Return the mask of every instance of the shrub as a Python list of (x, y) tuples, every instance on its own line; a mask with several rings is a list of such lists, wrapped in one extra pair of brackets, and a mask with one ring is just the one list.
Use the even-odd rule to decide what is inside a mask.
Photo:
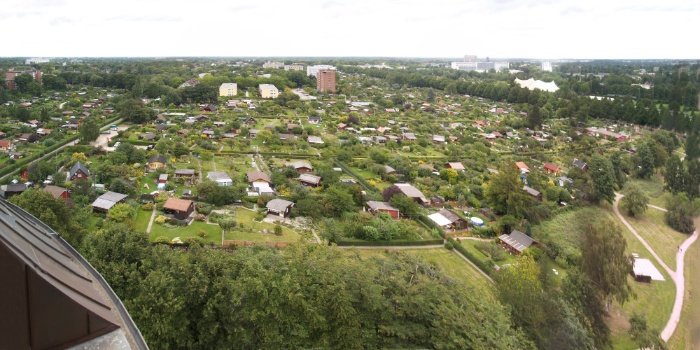
[(165, 236), (160, 236), (155, 239), (155, 243), (170, 243), (170, 240)]
[(195, 220), (198, 221), (204, 221), (206, 220), (206, 216), (202, 214), (198, 214), (195, 216)]
[(197, 232), (197, 236), (203, 238), (207, 237), (207, 235), (206, 231), (202, 230), (200, 230)]
[(148, 211), (152, 211), (154, 206), (153, 203), (149, 202), (150, 203), (146, 203), (141, 206), (141, 210)]
[(159, 224), (164, 224), (168, 219), (168, 218), (162, 215), (159, 215), (154, 221)]
[(274, 230), (275, 235), (280, 236), (284, 233), (283, 232), (281, 225), (279, 223), (275, 225)]
[(451, 250), (455, 249), (454, 248), (454, 244), (450, 241), (447, 241), (444, 245), (446, 249)]

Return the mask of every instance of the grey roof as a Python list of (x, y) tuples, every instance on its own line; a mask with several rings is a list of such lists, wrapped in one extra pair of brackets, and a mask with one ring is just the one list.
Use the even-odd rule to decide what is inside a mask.
[(524, 186), (523, 189), (524, 190), (528, 192), (531, 195), (536, 197), (540, 195), (541, 193), (538, 191), (528, 186)]
[(404, 133), (403, 136), (407, 139), (412, 139), (410, 140), (416, 139), (416, 137), (414, 133)]
[(315, 184), (321, 183), (320, 182), (322, 178), (318, 176), (310, 174), (302, 174), (299, 176), (299, 180), (305, 182)]
[(195, 170), (193, 169), (176, 169), (175, 171), (175, 175), (193, 175), (195, 174)]
[(322, 144), (324, 143), (321, 137), (317, 136), (308, 136), (307, 141), (310, 143)]
[(392, 167), (388, 165), (385, 165), (384, 167), (387, 174), (394, 172), (396, 172), (396, 170)]
[(280, 140), (297, 139), (297, 136), (296, 136), (292, 134), (279, 133), (278, 136)]
[(152, 157), (148, 159), (147, 163), (159, 162), (165, 164), (167, 161), (165, 157), (161, 155), (155, 155), (157, 156), (152, 156)]
[(425, 196), (421, 191), (409, 184), (395, 184), (401, 191), (403, 194), (409, 197), (414, 198), (425, 198)]
[(0, 190), (2, 190), (2, 192), (22, 192), (26, 190), (27, 189), (27, 185), (22, 183), (12, 184), (13, 183), (5, 185), (0, 186)]
[(277, 198), (275, 198), (268, 202), (266, 206), (267, 209), (272, 210), (279, 213), (283, 213), (287, 210), (286, 209), (294, 205), (295, 203), (285, 200)]
[(515, 229), (509, 236), (505, 234), (500, 236), (499, 239), (520, 252), (529, 247), (536, 241), (530, 237), (521, 232)]
[(399, 211), (399, 209), (395, 208), (388, 203), (387, 202), (373, 201), (367, 201), (366, 203), (368, 207), (375, 211), (378, 210), (384, 210)]
[(88, 176), (90, 175), (89, 169), (79, 161), (77, 162), (76, 162), (70, 170), (69, 174), (69, 178), (73, 178), (73, 177), (78, 170), (80, 170)]
[(108, 191), (96, 199), (92, 204), (92, 206), (98, 208), (108, 210), (114, 205), (128, 197), (127, 195), (115, 192)]
[(442, 209), (437, 213), (439, 213), (444, 217), (450, 221), (450, 223), (453, 223), (463, 219), (456, 214), (446, 209)]
[(586, 166), (586, 163), (580, 160), (576, 159), (574, 159), (573, 165), (579, 168), (583, 169), (584, 166)]
[(213, 172), (208, 172), (207, 177), (209, 179), (213, 181), (222, 180), (232, 180), (229, 175), (225, 172), (217, 171), (211, 171)]

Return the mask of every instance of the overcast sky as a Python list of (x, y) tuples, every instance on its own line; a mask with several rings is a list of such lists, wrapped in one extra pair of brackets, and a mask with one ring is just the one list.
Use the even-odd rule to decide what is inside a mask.
[(634, 59), (655, 58), (698, 59), (700, 55), (700, 0), (421, 0), (246, 0), (166, 0), (123, 0), (117, 1), (73, 0), (0, 0), (0, 56), (62, 57), (69, 56), (120, 56), (379, 56), (402, 57), (461, 57), (466, 54), (496, 58), (627, 58)]

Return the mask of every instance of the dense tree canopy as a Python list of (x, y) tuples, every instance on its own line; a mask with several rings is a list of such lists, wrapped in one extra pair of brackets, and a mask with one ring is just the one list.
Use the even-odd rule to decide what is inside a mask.
[(163, 246), (150, 247), (144, 235), (135, 233), (124, 226), (114, 224), (88, 237), (83, 253), (104, 276), (123, 301), (152, 349), (186, 348), (201, 349), (280, 348), (317, 347), (351, 349), (412, 347), (454, 349), (473, 348), (494, 349), (533, 348), (522, 334), (512, 328), (504, 308), (497, 303), (478, 300), (465, 285), (445, 276), (438, 268), (399, 252), (368, 258), (327, 247), (294, 245), (281, 252), (262, 247), (241, 248), (232, 253), (192, 247), (189, 253), (182, 253)]

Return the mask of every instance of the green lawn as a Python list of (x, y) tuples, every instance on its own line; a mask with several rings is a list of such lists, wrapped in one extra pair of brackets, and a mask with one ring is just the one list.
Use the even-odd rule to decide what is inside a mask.
[[(615, 349), (636, 349), (627, 332), (629, 327), (627, 321), (632, 314), (636, 313), (646, 316), (649, 326), (661, 330), (665, 325), (671, 312), (675, 298), (675, 286), (670, 277), (645, 248), (611, 211), (605, 211), (604, 216), (613, 220), (621, 226), (623, 235), (627, 242), (627, 253), (636, 253), (642, 258), (650, 259), (667, 281), (653, 281), (649, 284), (635, 282), (630, 276), (629, 279), (637, 298), (626, 302), (621, 308), (616, 302), (611, 313), (613, 321), (610, 322)], [(615, 319), (624, 320), (616, 323)]]
[[(433, 249), (403, 249), (399, 252), (406, 253), (438, 266), (449, 276), (462, 281), (474, 289), (476, 294), (480, 296), (485, 296), (491, 300), (495, 300), (495, 286), (478, 271), (456, 253), (442, 248), (437, 248)], [(366, 249), (358, 251), (364, 256), (391, 254), (379, 249)]]
[(664, 192), (663, 191), (664, 183), (663, 179), (660, 175), (656, 174), (649, 179), (629, 179), (630, 182), (635, 184), (639, 186), (650, 198), (657, 198), (661, 196)]
[(138, 232), (146, 232), (149, 221), (152, 214), (152, 211), (139, 210), (137, 214), (136, 218), (134, 221), (134, 230)]
[(664, 270), (660, 269), (666, 281), (653, 281), (650, 284), (635, 282), (630, 275), (628, 279), (633, 288), (636, 298), (630, 300), (621, 306), (616, 302), (614, 302), (610, 312), (611, 316), (609, 324), (612, 332), (613, 349), (638, 349), (638, 347), (630, 338), (628, 333), (629, 327), (627, 319), (635, 313), (642, 314), (647, 318), (648, 326), (661, 331), (665, 325), (671, 312), (675, 298), (675, 286)]
[(201, 230), (205, 231), (206, 235), (204, 238), (205, 241), (220, 245), (221, 243), (221, 230), (219, 225), (206, 224), (206, 222), (194, 221), (191, 225), (172, 229), (168, 228), (156, 223), (153, 224), (149, 236), (149, 240), (154, 241), (160, 236), (164, 236), (171, 240), (176, 237), (179, 237), (183, 241), (189, 237), (198, 237), (197, 233)]
[(631, 217), (627, 216), (625, 211), (621, 209), (621, 212), (632, 226), (647, 242), (652, 248), (671, 269), (675, 271), (676, 267), (676, 261), (675, 256), (677, 252), (677, 247), (681, 245), (683, 241), (690, 236), (674, 230), (665, 224), (664, 219), (664, 212), (653, 208), (648, 208), (646, 212), (639, 217)]
[[(226, 240), (242, 240), (249, 241), (272, 242), (296, 242), (300, 240), (301, 235), (295, 231), (282, 225), (282, 235), (278, 236), (273, 233), (275, 224), (255, 221), (256, 212), (241, 208), (237, 208), (234, 215), (235, 220), (240, 223), (232, 232), (226, 232), (225, 237)], [(271, 233), (261, 233), (265, 228)], [(242, 221), (244, 227), (239, 227)]]
[[(157, 190), (157, 186), (156, 182), (158, 178), (158, 173), (153, 172), (147, 174), (143, 177), (141, 179), (141, 185), (139, 189), (140, 193), (145, 194), (147, 194)], [(149, 185), (146, 188), (145, 185)]]

